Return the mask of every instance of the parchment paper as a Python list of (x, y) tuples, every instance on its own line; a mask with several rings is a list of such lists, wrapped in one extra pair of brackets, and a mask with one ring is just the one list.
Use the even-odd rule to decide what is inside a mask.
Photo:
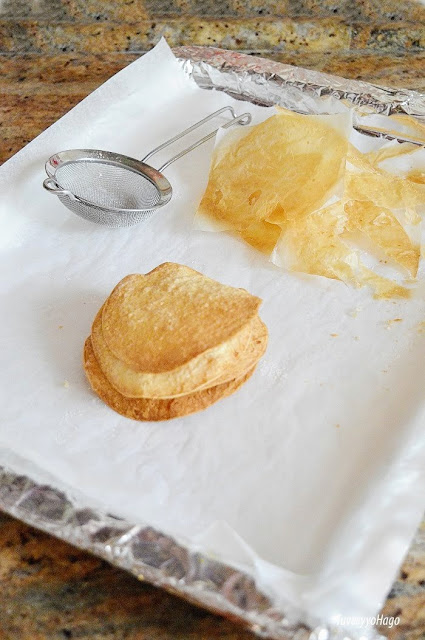
[[(193, 215), (206, 184), (213, 141), (166, 170), (175, 192), (171, 203), (146, 224), (127, 229), (102, 228), (74, 216), (42, 188), (45, 159), (58, 150), (81, 147), (104, 148), (137, 157), (221, 105), (233, 104), (238, 112), (250, 109), (256, 122), (268, 116), (268, 110), (228, 98), (225, 94), (201, 90), (183, 73), (165, 42), (119, 73), (0, 168), (1, 274), (2, 312), (0, 322), (2, 410), (0, 446), (27, 460), (31, 473), (49, 474), (116, 514), (149, 523), (187, 543), (251, 573), (277, 604), (288, 601), (330, 622), (340, 615), (374, 615), (379, 609), (423, 512), (425, 471), (424, 334), (419, 323), (425, 319), (424, 287), (410, 301), (375, 301), (368, 290), (354, 290), (339, 282), (286, 273), (234, 238), (222, 233), (207, 233), (192, 228)], [(196, 415), (166, 423), (136, 423), (111, 412), (90, 390), (82, 370), (82, 348), (97, 310), (117, 282), (130, 272), (146, 272), (166, 260), (184, 263), (224, 283), (245, 288), (264, 299), (260, 314), (271, 333), (268, 350), (251, 380), (233, 396)]]

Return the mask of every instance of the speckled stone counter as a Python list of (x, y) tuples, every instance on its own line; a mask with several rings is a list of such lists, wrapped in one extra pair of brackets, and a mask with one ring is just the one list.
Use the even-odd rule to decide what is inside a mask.
[(29, 0), (0, 0), (0, 125), (1, 129), (0, 162), (5, 160), (109, 77), (148, 49), (164, 35), (172, 47), (188, 44), (211, 45), (253, 53), (288, 63), (391, 86), (401, 86), (425, 91), (425, 6), (419, 0)]
[[(425, 2), (409, 0), (38, 0), (0, 0), (0, 163), (8, 158), (112, 75), (150, 48), (164, 35), (172, 47), (189, 44), (210, 45), (252, 53), (284, 62), (389, 86), (410, 88), (425, 91)], [(0, 516), (0, 640), (35, 640), (71, 638), (122, 640), (174, 640), (209, 639), (247, 640), (254, 637), (230, 623), (189, 605), (133, 578), (99, 560), (5, 516)], [(382, 613), (400, 617), (401, 625), (381, 631), (393, 640), (425, 639), (425, 521), (420, 528), (388, 597)]]

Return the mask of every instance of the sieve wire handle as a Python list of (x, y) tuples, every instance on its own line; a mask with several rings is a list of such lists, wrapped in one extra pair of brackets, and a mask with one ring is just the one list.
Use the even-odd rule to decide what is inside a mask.
[(48, 191), (57, 195), (60, 194), (64, 194), (72, 196), (72, 195), (69, 191), (62, 188), (52, 177), (49, 177), (45, 179), (43, 183), (43, 187)]
[[(237, 116), (232, 106), (227, 106), (218, 110), (191, 126), (149, 152), (142, 160), (143, 163), (152, 156), (198, 128), (213, 118), (227, 111), (230, 111), (233, 118), (226, 123), (220, 128), (227, 128), (237, 123), (244, 125), (248, 124), (251, 120), (251, 114), (247, 113)], [(161, 172), (172, 163), (209, 140), (214, 137), (218, 130), (218, 128), (214, 130), (214, 131), (200, 139), (174, 156), (161, 166), (158, 170)]]

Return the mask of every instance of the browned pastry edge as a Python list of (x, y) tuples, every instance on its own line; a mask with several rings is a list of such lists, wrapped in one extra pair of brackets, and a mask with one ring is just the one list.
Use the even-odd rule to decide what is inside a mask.
[(111, 408), (125, 417), (141, 421), (160, 421), (185, 416), (202, 410), (219, 400), (233, 393), (250, 377), (255, 370), (255, 366), (242, 376), (225, 383), (181, 397), (168, 399), (127, 398), (114, 389), (104, 375), (95, 357), (90, 336), (86, 341), (84, 347), (84, 367), (89, 383), (96, 394)]

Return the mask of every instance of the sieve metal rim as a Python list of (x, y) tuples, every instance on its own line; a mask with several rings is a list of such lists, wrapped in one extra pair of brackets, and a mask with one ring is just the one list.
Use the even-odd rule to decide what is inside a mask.
[[(162, 172), (170, 165), (215, 136), (219, 128), (197, 140), (170, 158), (157, 169), (144, 163), (151, 157), (200, 127), (215, 117), (229, 110), (233, 118), (224, 123), (221, 128), (227, 128), (237, 123), (244, 125), (251, 123), (252, 116), (248, 112), (237, 116), (232, 106), (227, 105), (208, 115), (158, 146), (147, 154), (140, 160), (112, 152), (94, 149), (74, 149), (58, 152), (50, 158), (45, 165), (46, 172), (48, 177), (43, 181), (43, 187), (49, 192), (56, 195), (64, 205), (74, 213), (90, 221), (111, 226), (127, 226), (147, 218), (145, 214), (151, 215), (170, 201), (172, 194), (172, 189), (171, 185)], [(146, 180), (153, 186), (159, 199), (155, 204), (149, 204), (142, 208), (132, 209), (102, 205), (75, 194), (71, 190), (63, 187), (56, 179), (56, 174), (61, 167), (69, 164), (81, 162), (87, 163), (96, 162), (129, 170)], [(102, 217), (94, 219), (89, 210), (92, 209), (102, 212)], [(109, 224), (115, 216), (117, 224)], [(134, 220), (130, 223), (128, 219), (132, 216)], [(83, 210), (75, 210), (78, 206)], [(70, 206), (70, 201), (75, 204)]]
[(108, 212), (120, 214), (128, 214), (142, 212), (155, 211), (169, 202), (172, 196), (172, 186), (165, 176), (159, 171), (149, 165), (130, 157), (113, 152), (94, 149), (72, 149), (58, 152), (51, 156), (45, 164), (45, 169), (48, 176), (60, 189), (49, 189), (45, 183), (45, 188), (57, 193), (62, 190), (63, 194), (89, 207), (102, 208), (96, 203), (76, 195), (64, 188), (56, 177), (57, 170), (66, 165), (78, 162), (86, 162), (101, 163), (121, 167), (140, 175), (154, 185), (158, 192), (159, 198), (157, 203), (148, 207), (135, 209), (107, 207)]

